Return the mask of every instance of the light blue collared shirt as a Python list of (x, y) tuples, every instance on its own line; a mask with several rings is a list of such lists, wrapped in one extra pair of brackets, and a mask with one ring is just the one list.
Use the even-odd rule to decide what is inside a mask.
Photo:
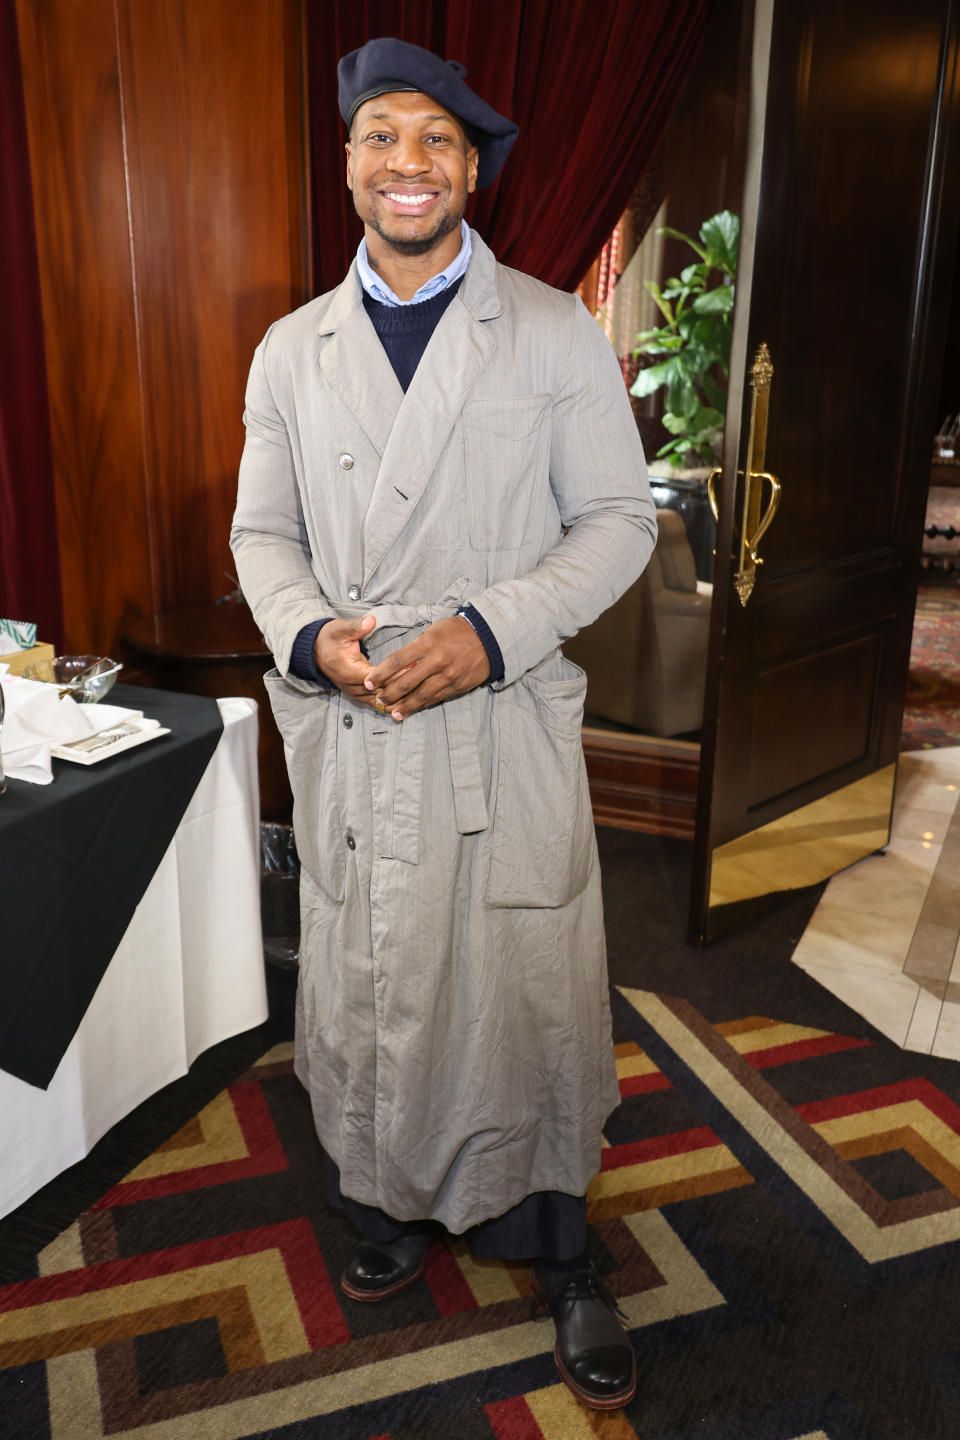
[(465, 272), (471, 257), (472, 249), (470, 230), (465, 221), (461, 221), (461, 248), (452, 262), (442, 271), (425, 282), (408, 302), (399, 299), (390, 287), (372, 270), (368, 258), (365, 238), (361, 239), (356, 258), (358, 274), (363, 290), (375, 300), (390, 307), (416, 304), (432, 298), (460, 278)]

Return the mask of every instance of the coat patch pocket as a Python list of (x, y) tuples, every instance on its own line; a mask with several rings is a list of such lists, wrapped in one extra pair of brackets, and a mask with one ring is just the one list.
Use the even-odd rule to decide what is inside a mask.
[(465, 508), (471, 548), (481, 552), (518, 549), (523, 543), (527, 517), (539, 479), (548, 480), (550, 395), (473, 402), (465, 408), (463, 418), (465, 494)]
[(547, 680), (530, 673), (503, 694), (498, 710), (498, 768), (490, 863), (485, 900), (489, 908), (558, 908), (570, 902), (585, 888), (594, 866), (595, 840), (581, 734), (587, 676), (572, 663), (559, 657), (551, 666), (560, 666), (565, 679)]
[(290, 684), (274, 668), (264, 676), (265, 686), (282, 740), (293, 797), (293, 827), (301, 866), (329, 899), (338, 903), (343, 900), (346, 870), (343, 837), (341, 833), (336, 754), (337, 726), (331, 722), (331, 708), (337, 705), (338, 691), (303, 692)]

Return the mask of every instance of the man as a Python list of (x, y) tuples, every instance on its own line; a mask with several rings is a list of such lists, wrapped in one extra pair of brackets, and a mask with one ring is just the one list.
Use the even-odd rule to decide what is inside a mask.
[(241, 585), (278, 664), (266, 680), (290, 768), (301, 871), (302, 941), (295, 1058), (326, 1157), (327, 1192), (364, 1237), (348, 1261), (341, 1286), (355, 1301), (380, 1301), (418, 1278), (439, 1221), (484, 1257), (534, 1260), (534, 1286), (557, 1323), (559, 1373), (585, 1403), (603, 1409), (625, 1404), (635, 1392), (635, 1359), (611, 1298), (586, 1259), (585, 1190), (599, 1163), (602, 1125), (619, 1100), (611, 1039), (597, 855), (580, 739), (585, 678), (558, 647), (614, 601), (645, 565), (656, 530), (638, 436), (613, 350), (577, 299), (503, 267), (462, 220), (469, 192), (493, 181), (518, 131), (465, 86), (462, 67), (398, 40), (378, 38), (340, 61), (340, 108), (348, 127), (347, 181), (366, 234), (344, 283), (272, 326), (254, 357), (247, 394), (246, 437), (232, 541)]

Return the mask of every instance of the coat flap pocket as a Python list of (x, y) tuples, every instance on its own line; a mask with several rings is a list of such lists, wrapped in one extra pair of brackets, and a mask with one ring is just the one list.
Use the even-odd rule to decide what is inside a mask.
[(301, 866), (329, 898), (337, 903), (343, 898), (345, 866), (338, 788), (337, 748), (337, 725), (331, 722), (340, 692), (313, 687), (305, 692), (273, 670), (263, 676), (274, 717), (281, 735), (293, 798), (293, 824)]
[(488, 908), (559, 908), (573, 901), (585, 889), (595, 865), (595, 838), (581, 737), (581, 729), (586, 676), (558, 653), (511, 686), (498, 705), (498, 769), (491, 855), (486, 890)]

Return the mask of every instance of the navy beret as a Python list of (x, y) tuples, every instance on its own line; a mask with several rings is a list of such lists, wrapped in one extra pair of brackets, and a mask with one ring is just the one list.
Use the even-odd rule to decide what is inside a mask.
[(457, 61), (447, 61), (416, 45), (391, 37), (375, 38), (343, 57), (338, 64), (339, 109), (348, 129), (359, 106), (375, 96), (392, 91), (421, 92), (431, 97), (462, 122), (479, 153), (477, 183), (481, 189), (491, 185), (499, 172), (518, 134), (518, 125), (497, 113), (464, 83), (465, 68)]

